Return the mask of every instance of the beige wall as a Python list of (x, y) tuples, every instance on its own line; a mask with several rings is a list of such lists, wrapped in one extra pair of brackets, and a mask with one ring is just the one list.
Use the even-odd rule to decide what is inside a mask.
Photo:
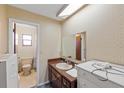
[(84, 9), (80, 11), (65, 22), (63, 24), (62, 30), (62, 34), (63, 38), (67, 36), (75, 33), (80, 32), (86, 31), (87, 37), (87, 59), (97, 59), (111, 62), (124, 65), (124, 5), (90, 5)]
[(7, 52), (7, 15), (6, 6), (2, 5), (0, 5), (0, 55), (1, 55)]
[[(16, 48), (17, 52), (16, 50), (18, 57), (22, 58), (20, 59), (34, 58), (35, 57), (36, 51), (36, 42), (37, 38), (36, 40), (37, 36), (36, 38), (37, 30), (38, 29), (34, 26), (27, 25), (23, 24), (18, 24), (17, 22), (16, 27), (16, 32), (18, 36), (18, 45), (16, 45)], [(23, 46), (22, 41), (22, 35), (31, 35), (32, 37), (32, 45), (30, 46)]]
[(47, 67), (47, 63), (48, 59), (53, 58), (55, 58), (60, 57), (61, 45), (61, 26), (59, 22), (54, 20), (52, 20), (43, 16), (36, 15), (32, 13), (19, 9), (8, 6), (8, 18), (14, 18), (28, 21), (33, 22), (39, 23), (41, 28), (40, 31), (40, 43), (41, 41), (40, 46), (41, 46), (40, 49), (40, 70), (39, 68), (40, 74), (39, 73), (40, 82), (38, 83), (42, 83), (47, 81), (48, 79)]

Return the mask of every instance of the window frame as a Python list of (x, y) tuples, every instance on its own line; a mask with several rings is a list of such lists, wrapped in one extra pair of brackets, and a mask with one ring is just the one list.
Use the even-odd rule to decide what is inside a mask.
[[(32, 35), (30, 34), (22, 34), (22, 46), (33, 46), (32, 45)], [(23, 37), (24, 35), (31, 36), (31, 40), (27, 39), (23, 39)], [(24, 42), (25, 41), (30, 41), (31, 43), (30, 45), (25, 45)]]

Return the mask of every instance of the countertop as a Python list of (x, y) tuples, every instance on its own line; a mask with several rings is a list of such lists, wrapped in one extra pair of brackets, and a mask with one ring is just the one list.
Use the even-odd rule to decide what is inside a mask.
[(57, 68), (56, 65), (56, 64), (61, 62), (61, 59), (57, 59), (59, 60), (55, 60), (48, 62), (48, 66), (49, 65), (52, 67), (60, 74), (71, 82), (75, 81), (76, 80), (78, 79), (76, 78), (75, 78), (66, 73), (66, 70), (62, 70)]
[[(98, 63), (102, 64), (100, 63), (105, 64), (107, 63), (95, 60), (91, 60), (93, 61), (88, 61), (84, 63), (79, 64), (75, 67), (82, 69), (86, 71), (91, 72), (96, 69), (96, 68), (92, 66), (92, 64), (97, 63)], [(111, 81), (116, 84), (121, 85), (119, 86), (124, 87), (124, 74), (123, 72), (123, 75), (119, 75), (108, 73), (108, 80)], [(93, 73), (101, 77), (106, 78), (106, 74), (105, 71), (96, 71)], [(110, 65), (114, 68), (115, 68), (124, 72), (124, 68), (124, 66), (117, 65), (115, 64), (111, 64), (110, 62)], [(120, 73), (114, 70), (108, 69), (108, 71), (115, 73), (115, 72), (118, 73)]]

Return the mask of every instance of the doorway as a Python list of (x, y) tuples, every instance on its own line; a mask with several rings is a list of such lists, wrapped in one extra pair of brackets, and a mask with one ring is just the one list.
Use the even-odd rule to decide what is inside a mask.
[[(17, 54), (18, 64), (18, 87), (25, 88), (36, 87), (38, 85), (39, 81), (39, 52), (38, 35), (39, 25), (34, 23), (23, 21), (22, 20), (10, 19), (9, 22), (10, 20), (9, 27), (9, 53), (13, 53)], [(11, 41), (11, 45), (10, 43)]]
[(80, 32), (82, 33), (77, 33), (76, 36), (76, 59), (79, 60), (85, 61), (86, 59), (86, 32)]
[(81, 60), (81, 34), (77, 33), (79, 34), (76, 34), (76, 58), (77, 60)]

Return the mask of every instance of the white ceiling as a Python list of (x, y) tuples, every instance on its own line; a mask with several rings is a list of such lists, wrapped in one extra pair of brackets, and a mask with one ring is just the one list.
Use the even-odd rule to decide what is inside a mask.
[(62, 8), (64, 4), (11, 4), (10, 6), (16, 7), (22, 9), (26, 10), (33, 13), (45, 16), (56, 20), (62, 20), (60, 18), (56, 17), (57, 12)]

